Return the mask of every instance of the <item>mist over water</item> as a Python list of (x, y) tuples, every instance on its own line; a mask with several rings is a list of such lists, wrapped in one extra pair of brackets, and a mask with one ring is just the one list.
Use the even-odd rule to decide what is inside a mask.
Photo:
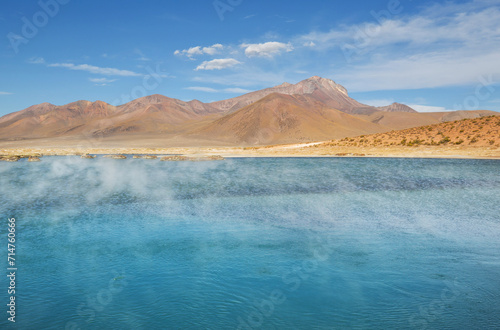
[[(0, 232), (6, 238), (8, 217), (16, 217), (18, 279), (16, 327), (20, 328), (89, 329), (142, 329), (165, 328), (248, 329), (437, 328), (500, 328), (500, 160), (484, 160), (304, 158), (235, 159), (211, 162), (164, 162), (140, 159), (81, 159), (77, 157), (44, 157), (41, 163), (0, 163), (0, 209), (5, 220)], [(6, 290), (2, 290), (1, 301), (7, 301)], [(7, 326), (7, 319), (3, 316), (0, 326)], [(7, 268), (6, 258), (2, 258), (1, 266)], [(6, 289), (8, 280), (3, 279), (0, 283)]]

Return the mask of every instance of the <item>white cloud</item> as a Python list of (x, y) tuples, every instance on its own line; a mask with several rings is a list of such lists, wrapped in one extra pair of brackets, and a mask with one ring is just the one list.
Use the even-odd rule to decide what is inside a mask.
[(38, 57), (32, 57), (34, 58), (30, 58), (27, 62), (31, 64), (44, 64), (45, 62), (44, 58)]
[(191, 58), (195, 55), (199, 55), (203, 54), (203, 53), (200, 46), (195, 46), (197, 47), (192, 47), (186, 50), (181, 51), (177, 50), (176, 51), (174, 54), (177, 55), (181, 54), (185, 55), (190, 58)]
[(316, 43), (312, 41), (308, 41), (307, 43), (307, 41), (303, 43), (303, 46), (308, 47), (315, 47), (316, 45)]
[(238, 93), (244, 94), (252, 92), (252, 90), (245, 89), (241, 88), (227, 88), (223, 91), (230, 93)]
[[(482, 77), (488, 77), (492, 74), (498, 82), (500, 78), (500, 67), (497, 63), (500, 56), (500, 29), (498, 25), (500, 18), (500, 8), (491, 5), (500, 3), (496, 1), (472, 1), (465, 7), (451, 2), (437, 6), (435, 10), (426, 10), (412, 16), (396, 16), (379, 23), (375, 20), (357, 25), (344, 26), (327, 32), (312, 32), (294, 39), (294, 43), (304, 44), (314, 42), (317, 50), (337, 49), (340, 56), (344, 55), (343, 61), (337, 62), (334, 76), (351, 91), (364, 91), (431, 88), (462, 85), (477, 85)], [(490, 4), (488, 8), (484, 8), (486, 4)]]
[(242, 63), (235, 59), (229, 58), (225, 58), (227, 59), (216, 59), (209, 61), (205, 61), (196, 68), (195, 71), (202, 70), (219, 70), (229, 68)]
[[(45, 64), (49, 67), (61, 67), (73, 70), (86, 71), (95, 74), (99, 74), (111, 76), (144, 76), (141, 74), (131, 71), (112, 68), (107, 68), (99, 67), (87, 64), (76, 65), (71, 63), (57, 63), (47, 64), (43, 57), (33, 57), (28, 60), (28, 63), (33, 64)], [(98, 78), (90, 78), (89, 80), (97, 84), (103, 84), (110, 83), (116, 81), (116, 79)], [(108, 54), (103, 54), (102, 57), (108, 57)]]
[[(462, 43), (473, 45), (498, 37), (499, 33), (498, 26), (500, 12), (495, 6), (485, 10), (473, 12), (461, 12), (456, 10), (446, 15), (435, 16), (426, 13), (402, 19), (387, 19), (380, 23), (375, 20), (356, 25), (345, 26), (325, 32), (315, 31), (297, 38), (304, 44), (313, 42), (323, 47), (338, 47), (344, 45), (351, 46), (358, 50), (368, 48), (406, 44), (410, 46), (435, 45), (445, 42), (449, 45), (456, 45)], [(450, 5), (450, 10), (456, 5)]]
[(116, 79), (98, 78), (89, 78), (89, 81), (93, 82), (97, 85), (104, 86), (108, 84), (116, 81)]
[(395, 102), (391, 99), (373, 99), (371, 100), (357, 100), (361, 103), (372, 106), (378, 107), (383, 106), (387, 106)]
[(122, 70), (114, 68), (104, 68), (91, 65), (87, 64), (83, 64), (77, 65), (70, 63), (54, 63), (52, 64), (48, 64), (49, 67), (59, 67), (66, 68), (72, 70), (76, 70), (89, 72), (94, 74), (98, 74), (110, 76), (143, 76), (143, 75), (132, 71), (126, 70)]
[(239, 88), (229, 88), (221, 89), (221, 90), (208, 87), (200, 87), (194, 86), (196, 87), (188, 87), (184, 89), (203, 92), (216, 93), (222, 93), (220, 92), (228, 93), (245, 94), (253, 91), (245, 89)]
[(8, 92), (0, 91), (0, 95), (12, 95), (13, 93)]
[(266, 42), (268, 43), (250, 44), (244, 44), (240, 45), (241, 48), (245, 48), (245, 55), (248, 57), (266, 57), (271, 58), (282, 53), (283, 51), (287, 52), (291, 52), (294, 48), (290, 43), (287, 44), (279, 42)]
[(419, 112), (439, 112), (452, 111), (454, 110), (447, 109), (444, 107), (437, 106), (433, 106), (417, 105), (413, 104), (408, 106)]
[(205, 47), (202, 49), (203, 53), (210, 55), (213, 55), (217, 53), (218, 51), (223, 49), (223, 45), (221, 44), (215, 44), (210, 47)]
[(415, 55), (407, 58), (391, 60), (384, 59), (367, 64), (354, 66), (337, 74), (336, 78), (351, 91), (401, 90), (408, 89), (433, 88), (447, 86), (454, 86), (472, 84), (479, 85), (482, 80), (494, 83), (493, 77), (500, 77), (500, 66), (494, 65), (500, 57), (500, 46), (499, 49), (488, 54), (471, 54), (459, 56), (452, 52), (439, 52)]
[(192, 87), (188, 87), (184, 89), (196, 91), (207, 92), (214, 93), (219, 92), (219, 91), (213, 88), (207, 87), (199, 87), (196, 86)]
[(188, 49), (182, 50), (176, 50), (173, 55), (182, 55), (186, 56), (191, 59), (193, 59), (195, 55), (201, 55), (205, 54), (210, 55), (214, 55), (224, 48), (225, 47), (221, 44), (214, 44), (213, 46), (207, 47), (196, 46)]

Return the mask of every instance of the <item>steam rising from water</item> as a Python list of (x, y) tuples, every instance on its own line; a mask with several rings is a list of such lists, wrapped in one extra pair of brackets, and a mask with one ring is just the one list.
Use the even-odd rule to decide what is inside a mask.
[(0, 185), (7, 196), (1, 201), (1, 207), (15, 215), (24, 212), (40, 213), (48, 205), (49, 219), (58, 218), (57, 214), (85, 212), (99, 205), (119, 205), (147, 204), (155, 213), (183, 218), (195, 214), (207, 221), (246, 218), (250, 213), (254, 221), (266, 222), (274, 225), (315, 229), (337, 229), (370, 228), (374, 230), (394, 230), (421, 234), (425, 233), (459, 239), (484, 238), (499, 240), (500, 236), (498, 213), (500, 182), (498, 161), (466, 160), (302, 159), (240, 159), (221, 162), (163, 162), (147, 160), (133, 160), (119, 161), (110, 159), (83, 160), (76, 157), (45, 157), (43, 163), (34, 164), (25, 162), (1, 165)]
[[(268, 299), (272, 290), (282, 290), (287, 302), (273, 306), (272, 313), (262, 313), (261, 326), (281, 328), (369, 327), (400, 328), (425, 324), (430, 327), (458, 326), (472, 322), (479, 314), (485, 326), (500, 326), (500, 321), (494, 312), (500, 289), (497, 279), (500, 271), (500, 216), (500, 162), (492, 160), (351, 159), (236, 159), (212, 162), (166, 162), (138, 159), (119, 160), (98, 158), (90, 160), (73, 157), (44, 157), (41, 163), (0, 163), (0, 189), (4, 196), (0, 201), (3, 216), (16, 217), (22, 239), (23, 288), (19, 294), (31, 315), (24, 318), (24, 327), (65, 326), (70, 319), (82, 328), (118, 326), (122, 328), (195, 327), (236, 328), (260, 310), (255, 305)], [(112, 302), (94, 307), (88, 301), (107, 288), (110, 280), (124, 277), (123, 290), (113, 294)], [(93, 323), (88, 323), (88, 315), (79, 315), (78, 308), (82, 303), (96, 313)], [(49, 310), (59, 309), (59, 316), (55, 319)]]

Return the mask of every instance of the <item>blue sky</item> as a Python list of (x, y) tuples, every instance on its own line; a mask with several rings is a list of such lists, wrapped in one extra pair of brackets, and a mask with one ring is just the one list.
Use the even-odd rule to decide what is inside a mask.
[(385, 105), (396, 101), (411, 105), (420, 111), (465, 109), (470, 110), (481, 109), (500, 110), (500, 0), (438, 1), (414, 0), (320, 1), (198, 0), (184, 1), (152, 0), (146, 1), (42, 0), (38, 1), (5, 2), (0, 13), (0, 115), (23, 109), (31, 105), (46, 102), (60, 105), (81, 99), (119, 104), (148, 94), (161, 94), (186, 101), (196, 99), (206, 102), (224, 99), (287, 82), (294, 83), (315, 75), (331, 79), (345, 86), (353, 98), (372, 105)]

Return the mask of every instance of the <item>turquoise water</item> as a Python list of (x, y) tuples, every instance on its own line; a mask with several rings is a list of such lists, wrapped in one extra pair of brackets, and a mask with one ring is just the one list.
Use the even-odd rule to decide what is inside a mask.
[(0, 321), (0, 328), (37, 329), (401, 329), (473, 329), (500, 328), (500, 161), (490, 160), (361, 159), (237, 159), (215, 162), (165, 162), (137, 159), (118, 160), (106, 159), (85, 160), (74, 157), (44, 157), (41, 163), (0, 163), (0, 179), (3, 250), (0, 267), (7, 269), (7, 219), (15, 216), (17, 227), (16, 324), (7, 321), (8, 279), (3, 275), (0, 284), (0, 297), (5, 310)]

